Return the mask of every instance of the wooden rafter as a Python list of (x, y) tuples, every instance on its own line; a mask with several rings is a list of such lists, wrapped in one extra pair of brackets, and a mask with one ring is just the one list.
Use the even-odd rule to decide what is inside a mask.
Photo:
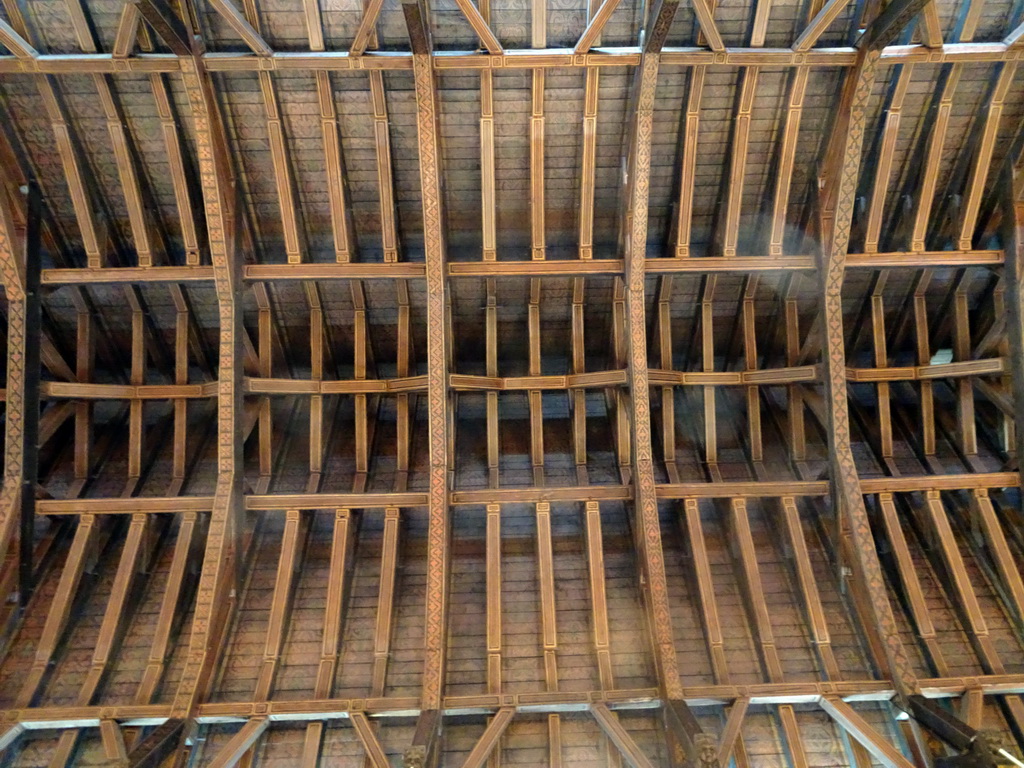
[(21, 59), (34, 59), (38, 57), (38, 51), (27, 42), (24, 37), (5, 20), (0, 19), (0, 42), (12, 52), (17, 57)]
[(1018, 68), (1018, 62), (1008, 62), (1001, 65), (989, 100), (984, 112), (984, 120), (979, 142), (971, 167), (965, 192), (962, 217), (960, 223), (957, 240), (959, 247), (970, 246), (973, 240), (983, 193), (996, 143), (996, 138), (1003, 112), (1005, 100)]
[(223, 19), (255, 54), (262, 56), (270, 55), (272, 50), (250, 19), (234, 4), (233, 0), (210, 0), (210, 4)]
[(803, 52), (811, 50), (817, 41), (832, 23), (845, 9), (849, 5), (849, 0), (828, 0), (813, 18), (809, 21), (792, 46), (794, 51)]
[(586, 53), (599, 41), (601, 33), (619, 4), (622, 0), (602, 0), (601, 4), (591, 16), (585, 29), (574, 48), (574, 54), (580, 55)]
[(471, 0), (456, 0), (456, 4), (480, 39), (483, 45), (489, 53), (499, 55), (504, 53), (504, 49), (491, 29), (488, 21), (483, 14)]

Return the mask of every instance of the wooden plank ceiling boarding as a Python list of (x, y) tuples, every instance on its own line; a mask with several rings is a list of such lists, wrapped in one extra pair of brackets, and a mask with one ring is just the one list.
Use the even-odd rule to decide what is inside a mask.
[(0, 766), (326, 767), (670, 766), (674, 768), (981, 768), (1024, 764), (1024, 521), (1020, 473), (1024, 428), (1024, 0), (418, 0), (0, 0), (0, 269), (5, 357), (3, 482), (0, 508)]

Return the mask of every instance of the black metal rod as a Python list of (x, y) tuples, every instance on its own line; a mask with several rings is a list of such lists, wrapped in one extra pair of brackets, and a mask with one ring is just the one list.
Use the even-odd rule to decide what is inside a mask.
[(25, 280), (24, 391), (22, 421), (22, 476), (19, 547), (19, 604), (23, 609), (28, 603), (34, 588), (34, 565), (33, 561), (38, 457), (41, 361), (40, 356), (41, 304), (40, 300), (42, 207), (39, 187), (31, 180), (28, 187)]

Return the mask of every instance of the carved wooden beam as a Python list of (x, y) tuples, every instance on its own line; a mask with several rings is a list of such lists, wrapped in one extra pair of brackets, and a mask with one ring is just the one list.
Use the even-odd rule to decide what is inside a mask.
[[(441, 182), (438, 98), (435, 79), (429, 18), (426, 4), (420, 0), (403, 0), (403, 6), (413, 52), (413, 70), (415, 87), (427, 287), (427, 396), (429, 463), (426, 610), (424, 639), (425, 651), (422, 697), (422, 710), (437, 712), (441, 707), (445, 679), (450, 560), (450, 531), (448, 515), (448, 432), (449, 408), (446, 375), (448, 348), (446, 309), (446, 239)], [(436, 741), (441, 726), (440, 719), (428, 725), (422, 716), (416, 739), (405, 757), (423, 763), (437, 754)]]
[(757, 88), (757, 83), (760, 71), (759, 67), (750, 67), (741, 71), (733, 112), (728, 171), (727, 191), (724, 195), (724, 215), (716, 215), (716, 227), (720, 230), (714, 234), (722, 256), (727, 258), (736, 256), (739, 243), (740, 229), (740, 216), (742, 205), (753, 104)]
[(929, 48), (941, 48), (943, 44), (943, 37), (941, 23), (941, 19), (938, 12), (938, 4), (937, 0), (929, 0), (925, 5), (921, 13), (921, 19), (920, 32), (922, 43)]
[[(823, 273), (822, 290), (827, 406), (834, 506), (836, 512), (849, 528), (857, 555), (857, 574), (868, 596), (873, 619), (884, 644), (890, 672), (902, 697), (912, 694), (917, 688), (916, 676), (900, 639), (886, 591), (865, 508), (859, 479), (850, 443), (841, 288), (843, 281), (865, 129), (866, 112), (879, 59), (878, 49), (870, 47), (880, 39), (873, 25), (865, 35), (866, 43), (860, 53), (860, 63), (847, 77), (840, 108), (843, 118), (838, 121), (830, 145), (834, 157), (833, 174), (827, 177), (822, 206)], [(913, 9), (914, 2), (893, 4), (905, 6), (904, 10)], [(886, 22), (890, 29), (895, 24), (887, 17)]]
[[(107, 672), (107, 667), (121, 640), (133, 613), (138, 604), (138, 594), (134, 588), (139, 582), (140, 571), (144, 570), (153, 553), (144, 551), (147, 541), (147, 530), (154, 522), (147, 514), (134, 515), (127, 533), (112, 587), (93, 652), (91, 664), (77, 697), (76, 703), (81, 706), (89, 706), (93, 701)], [(75, 750), (80, 734), (78, 728), (61, 732), (50, 766), (67, 765)], [(104, 743), (112, 741), (110, 734), (104, 736)], [(121, 739), (119, 751), (124, 751), (124, 745)], [(149, 536), (150, 547), (156, 540)]]
[[(643, 58), (634, 80), (633, 107), (636, 117), (629, 136), (627, 167), (628, 179), (626, 210), (622, 223), (625, 254), (625, 311), (631, 410), (631, 467), (633, 476), (636, 541), (642, 571), (645, 577), (642, 590), (659, 687), (663, 692), (670, 757), (674, 766), (698, 760), (694, 740), (701, 736), (699, 727), (678, 727), (680, 720), (669, 717), (677, 708), (686, 713), (673, 636), (654, 476), (650, 405), (650, 384), (647, 359), (647, 326), (645, 314), (645, 280), (653, 111), (661, 50), (678, 6), (674, 0), (662, 0), (651, 9), (648, 26), (643, 36)], [(624, 747), (617, 721), (601, 725), (620, 749)], [(714, 26), (705, 19), (702, 25), (706, 33)], [(683, 725), (696, 723), (691, 718), (683, 717)], [(634, 759), (623, 750), (626, 760)]]
[(363, 15), (349, 51), (349, 56), (357, 56), (363, 54), (376, 36), (375, 26), (383, 6), (383, 0), (368, 0), (364, 5)]
[(151, 0), (130, 0), (148, 24), (177, 57), (192, 57), (192, 41), (191, 34), (174, 11), (164, 2), (151, 2)]
[(863, 141), (867, 106), (879, 57), (877, 48), (900, 29), (899, 19), (909, 18), (916, 10), (914, 1), (891, 5), (863, 36), (859, 65), (847, 78), (840, 109), (841, 116), (830, 143), (832, 163), (825, 181), (824, 201), (821, 207), (823, 251), (823, 298), (827, 408), (830, 453), (832, 460), (834, 508), (849, 531), (855, 553), (855, 571), (867, 597), (867, 604), (884, 646), (890, 673), (902, 698), (912, 694), (917, 686), (916, 678), (897, 631), (889, 603), (864, 505), (860, 483), (850, 446), (850, 431), (847, 401), (841, 290)]
[[(755, 683), (740, 685), (713, 684), (688, 687), (686, 701), (692, 708), (719, 707), (723, 705), (747, 706), (814, 705), (824, 697), (852, 698), (858, 703), (891, 701), (895, 693), (888, 681), (871, 679), (850, 679), (834, 682)], [(305, 722), (343, 719), (353, 712), (362, 712), (379, 719), (405, 720), (418, 711), (416, 697), (392, 697), (380, 699), (285, 699), (262, 703), (248, 701), (207, 703), (200, 707), (196, 720), (203, 724), (237, 723), (259, 710), (273, 722)], [(600, 701), (613, 712), (654, 710), (662, 706), (656, 688), (633, 688), (607, 691), (589, 690), (551, 694), (545, 692), (495, 695), (486, 694), (445, 696), (443, 715), (464, 716), (466, 707), (483, 714), (496, 715), (505, 707), (541, 707), (559, 713), (579, 712)], [(3, 712), (6, 723), (20, 722), (29, 730), (46, 730), (100, 726), (102, 719), (115, 719), (127, 727), (175, 722), (168, 718), (172, 705), (156, 704), (143, 706), (128, 704), (83, 707), (49, 706)], [(960, 676), (921, 679), (923, 695), (930, 699), (948, 699), (962, 696), (970, 690), (978, 690), (983, 696), (998, 697), (1024, 693), (1024, 674)], [(4, 742), (4, 736), (0, 735), (0, 747)]]
[(212, 768), (233, 768), (247, 751), (270, 726), (270, 719), (266, 717), (251, 717), (244, 724), (215, 754), (208, 764)]
[(849, 4), (849, 0), (829, 0), (808, 23), (792, 46), (793, 50), (797, 52), (806, 52), (811, 50), (816, 42), (832, 23), (845, 9)]
[(770, 234), (769, 239), (769, 254), (773, 256), (782, 256), (784, 249), (788, 209), (800, 126), (802, 118), (804, 98), (810, 73), (807, 67), (796, 69), (790, 78), (787, 109), (785, 116), (785, 130), (781, 146), (774, 193)]
[[(119, 180), (121, 184), (128, 216), (132, 240), (140, 267), (152, 267), (154, 259), (165, 255), (167, 249), (160, 222), (155, 218), (158, 207), (155, 203), (133, 138), (127, 129), (128, 125), (119, 96), (111, 82), (103, 74), (93, 74), (93, 82), (106, 120)], [(96, 54), (99, 49), (98, 40), (82, 4), (77, 1), (66, 4), (72, 19), (79, 45), (85, 53)], [(131, 32), (131, 24), (125, 24), (123, 32)], [(130, 20), (132, 14), (125, 6)]]
[(177, 719), (168, 719), (153, 730), (130, 750), (127, 756), (127, 763), (130, 768), (151, 768), (158, 765), (169, 755), (174, 751), (184, 728), (184, 721)]
[(137, 43), (143, 20), (137, 5), (129, 1), (123, 7), (112, 48), (112, 55), (118, 58), (126, 58), (132, 54)]
[(713, 8), (709, 0), (692, 0), (693, 11), (705, 39), (712, 52), (720, 53), (726, 50), (714, 19)]
[[(182, 60), (182, 79), (193, 115), (210, 255), (219, 310), (220, 331), (218, 376), (217, 457), (217, 478), (195, 608), (188, 658), (171, 706), (176, 719), (189, 719), (207, 689), (229, 619), (234, 608), (234, 593), (242, 556), (240, 544), (244, 517), (241, 493), (242, 326), (240, 293), (241, 283), (240, 256), (236, 254), (236, 200), (227, 143), (209, 76), (202, 65), (200, 43), (197, 39), (194, 58)], [(145, 0), (149, 4), (157, 4), (160, 0)]]
[(677, 209), (675, 256), (686, 257), (690, 255), (690, 247), (692, 228), (692, 212), (693, 208), (700, 116), (700, 107), (707, 67), (697, 65), (690, 70), (685, 112), (685, 120), (681, 139), (683, 143), (679, 182), (679, 197)]
[(30, 707), (35, 704), (52, 671), (54, 658), (65, 635), (77, 598), (89, 590), (81, 588), (87, 571), (93, 570), (99, 552), (100, 526), (92, 514), (81, 515), (61, 573), (57, 588), (49, 607), (41, 635), (36, 645), (31, 667), (22, 680), (16, 700), (19, 707)]
[(41, 308), (39, 290), (41, 255), (41, 199), (38, 187), (34, 183), (28, 186), (27, 227), (23, 242), (19, 242), (15, 221), (5, 185), (0, 184), (0, 277), (8, 304), (7, 325), (7, 377), (3, 485), (0, 491), (0, 554), (6, 553), (17, 520), (19, 524), (18, 579), (18, 603), (23, 608), (27, 605), (34, 588), (33, 552), (38, 466), (39, 427), (40, 343)]

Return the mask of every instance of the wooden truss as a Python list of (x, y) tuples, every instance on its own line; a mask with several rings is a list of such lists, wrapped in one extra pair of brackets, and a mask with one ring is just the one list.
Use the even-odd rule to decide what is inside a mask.
[[(34, 731), (60, 731), (51, 765), (68, 765), (95, 731), (108, 758), (122, 765), (182, 765), (215, 726), (236, 725), (208, 761), (215, 766), (252, 765), (267, 733), (291, 723), (304, 728), (300, 764), (317, 766), (332, 722), (349, 724), (369, 766), (390, 765), (384, 732), (393, 721), (413, 723), (401, 749), (405, 766), (437, 766), (460, 717), (482, 721), (463, 757), (464, 766), (501, 765), (501, 741), (528, 717), (542, 722), (548, 763), (560, 765), (566, 724), (580, 712), (598, 730), (609, 765), (747, 765), (742, 726), (757, 708), (777, 719), (793, 766), (808, 765), (797, 714), (818, 707), (839, 730), (849, 764), (928, 768), (940, 754), (928, 732), (966, 753), (994, 711), (1018, 739), (1024, 738), (1024, 680), (995, 641), (965, 554), (964, 520), (1018, 633), (1024, 616), (1019, 507), (1020, 464), (994, 468), (979, 459), (979, 425), (997, 421), (1007, 455), (1024, 456), (1023, 210), (1011, 156), (990, 186), (996, 134), (1021, 53), (1019, 27), (1002, 42), (973, 42), (974, 15), (954, 42), (943, 42), (934, 0), (897, 0), (873, 12), (853, 46), (814, 47), (848, 2), (815, 2), (791, 48), (764, 48), (771, 2), (758, 0), (747, 47), (726, 47), (708, 0), (693, 0), (699, 46), (665, 46), (679, 0), (652, 3), (637, 46), (601, 47), (601, 35), (619, 2), (597, 4), (573, 49), (548, 48), (543, 1), (533, 2), (532, 49), (506, 50), (492, 29), (490, 3), (455, 3), (482, 46), (476, 51), (435, 51), (428, 2), (402, 0), (410, 50), (378, 51), (376, 28), (384, 3), (369, 0), (348, 51), (326, 51), (319, 4), (304, 1), (310, 51), (276, 52), (264, 37), (255, 2), (210, 1), (211, 8), (248, 49), (241, 53), (208, 52), (193, 3), (132, 0), (124, 8), (113, 49), (103, 54), (83, 5), (68, 2), (81, 53), (44, 54), (15, 0), (4, 0), (0, 75), (31, 76), (55, 141), (85, 259), (76, 264), (11, 138), (0, 141), (0, 264), (7, 303), (6, 435), (0, 550), (8, 553), (0, 579), (18, 601), (3, 612), (3, 646), (11, 648), (22, 617), (35, 608), (46, 616), (12, 705), (0, 719), (0, 750), (18, 750)], [(481, 258), (453, 261), (447, 245), (438, 77), (468, 69), (480, 77)], [(259, 263), (214, 73), (257, 72), (283, 235), (285, 263)], [(545, 197), (546, 72), (584, 70), (578, 260), (549, 260)], [(495, 71), (530, 69), (530, 259), (499, 260), (495, 171)], [(543, 691), (513, 692), (504, 670), (503, 513), (521, 504), (532, 508)], [(335, 261), (312, 263), (275, 72), (308, 72), (316, 83)], [(383, 259), (360, 262), (330, 72), (366, 69), (371, 94)], [(455, 514), (483, 508), (486, 693), (449, 692)], [(252, 570), (253, 514), (284, 520), (252, 697), (226, 703), (211, 698)], [(698, 131), (709, 66), (739, 70), (727, 175), (710, 257), (691, 255)], [(606, 67), (627, 67), (633, 81), (615, 258), (594, 258), (598, 91)], [(608, 590), (609, 539), (601, 512), (625, 504), (653, 685), (633, 688), (616, 680)], [(281, 695), (284, 648), (311, 529), (328, 516), (331, 529), (315, 695), (299, 701)], [(558, 661), (568, 633), (558, 622), (557, 521), (566, 506), (581, 512), (591, 651), (599, 674), (593, 690), (565, 689)], [(659, 73), (682, 68), (689, 75), (672, 242), (664, 257), (648, 253), (652, 148)], [(741, 214), (754, 99), (764, 68), (790, 68), (778, 164), (765, 226), (752, 248), (741, 242)], [(146, 75), (155, 98), (186, 254), (174, 264), (113, 79), (122, 73)], [(812, 681), (787, 678), (751, 522), (754, 508), (771, 509), (820, 675)], [(842, 68), (843, 89), (811, 198), (810, 236), (791, 244), (787, 227), (796, 149), (810, 71)], [(915, 206), (893, 224), (907, 242), (883, 234), (895, 143), (913, 66), (944, 66), (919, 178), (907, 176)], [(363, 698), (337, 696), (361, 523), (380, 517), (381, 537), (369, 689)], [(400, 237), (385, 72), (409, 71), (414, 90), (424, 258), (410, 262)], [(116, 232), (56, 82), (67, 73), (92, 77), (109, 134), (129, 225), (130, 245)], [(416, 510), (426, 510), (419, 694), (390, 694), (405, 530)], [(934, 217), (937, 171), (959, 71), (978, 62), (999, 65), (967, 163)], [(71, 705), (53, 705), (45, 696), (104, 552), (122, 540), (87, 677)], [(165, 550), (170, 563), (143, 674), (129, 705), (100, 702), (141, 591)], [(714, 535), (701, 511), (715, 507), (734, 562), (762, 682), (736, 683), (708, 542)], [(876, 679), (846, 679), (803, 520), (814, 509), (846, 602), (860, 623)], [(304, 492), (270, 492), (278, 403), (309, 401), (309, 478)], [(927, 537), (927, 555), (983, 672), (956, 674), (938, 640), (909, 537)], [(97, 357), (113, 355), (101, 342), (88, 292), (97, 285), (122, 291), (131, 316), (131, 350), (123, 382), (94, 381)], [(310, 328), (309, 378), (273, 375), (283, 331), (273, 308), (279, 286), (301, 285)], [(501, 376), (497, 294), (500, 280), (528, 280), (528, 372)], [(484, 372), (457, 371), (451, 315), (453, 283), (483, 280)], [(457, 414), (459, 396), (483, 398), (487, 487), (469, 490), (453, 487)], [(90, 482), (103, 453), (94, 409), (122, 404), (127, 411), (127, 478), (119, 497), (92, 494)], [(568, 371), (543, 372), (541, 297), (546, 280), (571, 280)], [(681, 660), (672, 552), (685, 562), (712, 683), (692, 684)], [(575, 485), (551, 485), (545, 474), (545, 396), (568, 396)], [(500, 397), (525, 396), (529, 483), (502, 487)], [(348, 492), (321, 490), (337, 399), (354, 402), (354, 480)], [(137, 495), (158, 448), (146, 433), (147, 404), (173, 402), (174, 463), (165, 494)], [(395, 289), (397, 358), (393, 376), (378, 375), (365, 282)], [(322, 285), (347, 287), (354, 307), (352, 376), (335, 376)], [(612, 282), (611, 349), (604, 369), (587, 369), (586, 308), (591, 277)], [(588, 473), (588, 395), (605, 395), (618, 478), (593, 484)], [(42, 493), (38, 448), (73, 420), (72, 481), (63, 499)], [(366, 488), (381, 398), (396, 402), (394, 488)], [(191, 471), (185, 460), (202, 441), (189, 419), (190, 406), (211, 415), (216, 477), (213, 493), (182, 495)], [(745, 281), (727, 366), (715, 367), (717, 280), (737, 275)], [(169, 383), (147, 384), (147, 365), (162, 355), (145, 296), (166, 288), (175, 308), (174, 344), (163, 360)], [(688, 277), (701, 282), (694, 302), (693, 359), (679, 369), (672, 323), (673, 291)], [(43, 290), (68, 291), (76, 311), (75, 359), (67, 359), (43, 320)], [(980, 334), (962, 280), (969, 269), (989, 270), (1003, 311)], [(693, 395), (705, 481), (684, 478), (678, 465), (680, 411)], [(892, 80), (871, 178), (862, 178), (873, 86), (880, 77)], [(756, 296), (763, 273), (782, 273), (788, 285), (770, 334), (758, 328)], [(206, 350), (187, 290), (213, 288), (217, 310), (217, 350)], [(843, 284), (853, 271), (867, 271), (873, 281), (857, 328), (844, 328)], [(886, 328), (885, 280), (910, 273), (915, 285), (899, 328)], [(958, 271), (942, 329), (929, 318), (928, 284), (940, 268)], [(425, 405), (427, 483), (410, 488), (417, 402)], [(744, 445), (756, 479), (732, 480), (720, 471), (727, 444)], [(425, 295), (425, 373), (413, 360), (412, 292)], [(775, 480), (767, 469), (767, 434), (780, 434), (795, 480)], [(880, 476), (860, 477), (852, 443), (853, 431), (866, 432)], [(873, 367), (847, 364), (849, 336), (870, 335)], [(893, 400), (901, 386), (919, 393), (919, 435)], [(799, 281), (819, 281), (813, 330), (798, 306)], [(742, 402), (748, 432), (727, 436), (721, 403)], [(900, 474), (893, 439), (914, 447), (926, 471)], [(44, 608), (39, 588), (58, 542), (67, 551)], [(191, 615), (181, 670), (167, 695), (169, 655)], [(878, 426), (865, 430), (866, 417), (850, 387), (874, 387)], [(654, 748), (629, 727), (637, 713), (658, 715)], [(951, 472), (937, 457), (936, 439), (955, 443), (965, 471)], [(243, 451), (255, 434), (259, 480), (245, 487)], [(893, 366), (886, 345), (912, 337), (915, 357)], [(785, 359), (769, 368), (757, 346), (784, 337)], [(936, 409), (936, 387), (955, 393), (956, 423)], [(257, 307), (255, 340), (243, 323), (243, 297), (251, 290)], [(935, 362), (932, 341), (952, 337), (952, 361)], [(169, 83), (184, 91), (190, 114), (178, 119)], [(978, 237), (992, 221), (1002, 225), (1001, 248)], [(910, 712), (885, 733), (875, 713)], [(922, 43), (896, 42), (919, 16)], [(813, 428), (824, 434), (825, 460), (808, 449)], [(666, 509), (685, 545), (666, 542)], [(188, 121), (197, 160), (193, 170), (182, 121)], [(955, 742), (937, 712), (968, 738)], [(204, 382), (190, 381), (191, 366), (206, 368)], [(865, 214), (854, 221), (859, 189)]]

